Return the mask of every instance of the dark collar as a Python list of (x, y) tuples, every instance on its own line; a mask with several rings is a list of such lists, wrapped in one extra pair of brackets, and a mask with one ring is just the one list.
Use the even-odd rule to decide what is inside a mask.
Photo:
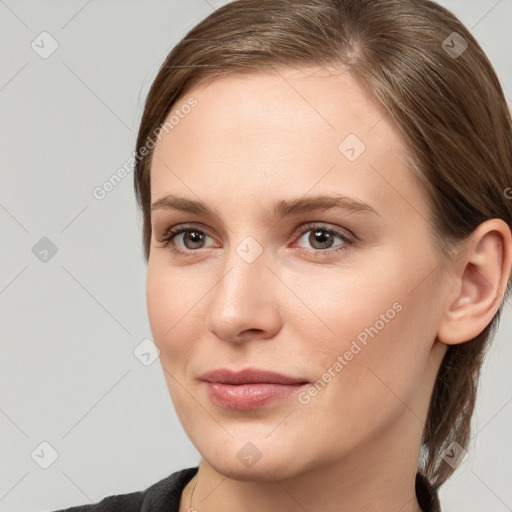
[(144, 499), (140, 511), (143, 512), (179, 512), (179, 508), (181, 495), (185, 487), (198, 471), (199, 467), (188, 468), (178, 471), (152, 485), (144, 491)]

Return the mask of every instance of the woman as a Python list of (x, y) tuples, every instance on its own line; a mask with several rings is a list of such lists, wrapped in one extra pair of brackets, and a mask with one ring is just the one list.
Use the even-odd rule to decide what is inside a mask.
[(192, 29), (167, 57), (148, 94), (137, 140), (135, 190), (143, 215), (144, 253), (148, 264), (147, 297), (149, 320), (172, 400), (185, 431), (202, 456), (199, 466), (178, 471), (144, 491), (109, 497), (97, 504), (67, 509), (71, 511), (324, 511), (441, 511), (437, 492), (464, 458), (468, 444), (480, 367), (510, 290), (512, 208), (505, 192), (512, 182), (512, 122), (497, 75), (476, 40), (448, 10), (427, 0), (239, 0), (222, 7)]

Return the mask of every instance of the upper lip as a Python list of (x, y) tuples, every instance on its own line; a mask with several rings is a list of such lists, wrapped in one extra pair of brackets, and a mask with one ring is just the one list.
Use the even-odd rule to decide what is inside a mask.
[(275, 372), (261, 369), (251, 368), (247, 368), (239, 371), (235, 371), (228, 369), (216, 369), (205, 373), (200, 376), (200, 379), (212, 383), (230, 384), (234, 385), (255, 383), (288, 384), (306, 383), (305, 379), (296, 378)]

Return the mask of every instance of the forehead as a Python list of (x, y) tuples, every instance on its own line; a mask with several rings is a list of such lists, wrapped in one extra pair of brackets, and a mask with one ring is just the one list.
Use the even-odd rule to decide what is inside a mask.
[(303, 196), (310, 190), (314, 193), (328, 190), (379, 203), (406, 196), (421, 209), (422, 195), (412, 178), (407, 158), (409, 153), (400, 136), (400, 132), (384, 109), (373, 102), (344, 69), (312, 68), (297, 69), (282, 68), (263, 73), (236, 73), (219, 76), (199, 85), (175, 104), (170, 115), (176, 114), (192, 97), (197, 105), (192, 109), (183, 109), (179, 120), (155, 147), (151, 172), (152, 201), (168, 193), (179, 191), (190, 194), (191, 187), (203, 194), (204, 201), (217, 196), (217, 201), (237, 188), (239, 195), (245, 191), (254, 198), (282, 199), (284, 195)]
[[(385, 110), (374, 104), (342, 68), (284, 68), (258, 73), (233, 73), (212, 78), (201, 84), (182, 99), (181, 104), (193, 96), (199, 104), (189, 116), (190, 121), (180, 120), (181, 129), (173, 128), (174, 132), (186, 132), (189, 126), (198, 134), (209, 136), (202, 142), (210, 142), (215, 147), (219, 141), (227, 143), (224, 137), (228, 131), (231, 142), (257, 136), (261, 139), (266, 135), (269, 144), (274, 140), (273, 146), (290, 139), (298, 140), (310, 137), (328, 137), (335, 134), (334, 140), (345, 132), (357, 132), (362, 138), (386, 116)], [(378, 137), (379, 133), (394, 128), (387, 119), (381, 129), (372, 134)], [(179, 102), (175, 108), (181, 109)], [(276, 140), (276, 132), (281, 132)]]

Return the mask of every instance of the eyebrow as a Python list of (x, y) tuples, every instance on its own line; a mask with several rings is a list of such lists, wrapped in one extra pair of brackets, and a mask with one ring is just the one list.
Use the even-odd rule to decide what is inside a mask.
[[(341, 195), (337, 196), (319, 196), (299, 198), (291, 200), (281, 200), (275, 203), (273, 210), (273, 215), (277, 217), (283, 217), (292, 214), (302, 213), (317, 210), (340, 209), (355, 213), (360, 213), (369, 212), (379, 216), (381, 215), (372, 207), (366, 203), (358, 199)], [(203, 216), (218, 216), (218, 212), (212, 210), (203, 202), (175, 196), (171, 194), (156, 200), (151, 206), (151, 211), (163, 209), (173, 209)]]

